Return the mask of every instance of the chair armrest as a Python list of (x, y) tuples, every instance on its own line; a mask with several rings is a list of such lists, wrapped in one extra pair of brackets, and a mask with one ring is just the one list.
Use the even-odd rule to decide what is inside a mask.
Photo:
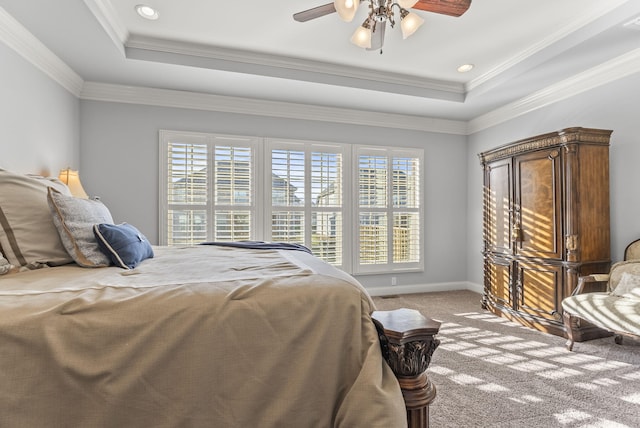
[(590, 274), (592, 275), (582, 276), (578, 278), (578, 284), (572, 295), (582, 294), (586, 292), (603, 291), (607, 291), (607, 285), (609, 278), (609, 274)]

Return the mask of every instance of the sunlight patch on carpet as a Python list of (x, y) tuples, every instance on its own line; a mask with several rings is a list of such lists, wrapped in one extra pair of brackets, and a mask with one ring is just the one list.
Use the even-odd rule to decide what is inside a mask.
[(485, 359), (485, 361), (496, 364), (505, 365), (512, 364), (518, 362), (527, 360), (527, 358), (516, 354), (508, 353), (498, 355), (490, 357)]
[(630, 395), (622, 397), (621, 396), (621, 400), (631, 403), (640, 405), (640, 393), (635, 393)]
[(500, 345), (498, 346), (503, 349), (516, 351), (517, 350), (525, 350), (533, 348), (538, 348), (546, 346), (546, 344), (540, 342), (532, 341), (528, 341), (524, 342), (520, 342)]
[(562, 367), (555, 370), (536, 373), (539, 376), (548, 379), (555, 379), (553, 380), (564, 379), (570, 377), (583, 375), (583, 372), (574, 369), (572, 368)]
[(510, 391), (510, 389), (501, 385), (493, 383), (489, 383), (485, 384), (476, 386), (479, 390), (487, 392), (506, 392)]
[(548, 358), (557, 355), (564, 355), (569, 352), (563, 347), (549, 347), (548, 345), (544, 345), (548, 347), (535, 350), (529, 350), (524, 352), (524, 353), (533, 357)]
[(602, 361), (602, 362), (580, 366), (584, 369), (591, 371), (597, 371), (614, 370), (619, 368), (628, 367), (632, 365), (627, 363), (616, 361)]
[(491, 355), (501, 354), (503, 352), (496, 349), (485, 347), (477, 347), (479, 348), (465, 350), (458, 352), (461, 354), (466, 356), (479, 358)]
[(627, 380), (640, 380), (640, 371), (636, 372), (628, 373), (620, 375), (618, 376), (621, 378)]
[(449, 376), (452, 381), (462, 385), (471, 385), (478, 384), (486, 382), (485, 381), (479, 378), (465, 374), (460, 373), (462, 374), (457, 374), (453, 376)]
[(557, 368), (558, 366), (550, 363), (538, 360), (528, 360), (515, 364), (509, 366), (509, 367), (519, 371), (530, 372), (536, 372), (538, 371)]
[(562, 413), (556, 414), (554, 416), (558, 422), (563, 425), (572, 424), (578, 422), (585, 421), (594, 417), (587, 413), (578, 410), (572, 409), (568, 409)]

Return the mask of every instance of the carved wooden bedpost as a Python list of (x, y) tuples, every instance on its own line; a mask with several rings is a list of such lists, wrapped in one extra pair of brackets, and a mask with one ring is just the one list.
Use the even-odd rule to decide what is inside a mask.
[(429, 426), (429, 406), (436, 396), (436, 389), (428, 377), (426, 371), (430, 363), (434, 351), (441, 342), (434, 337), (439, 331), (441, 323), (425, 317), (419, 311), (404, 308), (391, 311), (377, 311), (373, 313), (373, 318), (382, 324), (387, 339), (388, 353), (385, 358), (398, 379), (403, 395), (407, 410), (408, 428), (425, 428)]

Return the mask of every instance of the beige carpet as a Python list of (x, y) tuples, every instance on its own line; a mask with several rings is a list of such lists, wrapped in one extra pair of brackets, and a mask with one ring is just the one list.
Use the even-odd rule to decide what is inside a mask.
[(442, 343), (435, 352), (428, 372), (437, 389), (437, 398), (430, 407), (431, 428), (456, 427), (563, 427), (640, 428), (640, 342), (627, 340), (621, 345), (616, 345), (612, 337), (586, 342), (576, 343), (572, 353), (564, 349), (565, 339), (530, 329), (482, 310), (480, 306), (480, 295), (467, 291), (454, 291), (405, 295), (390, 298), (374, 297), (378, 310), (389, 310), (403, 307), (417, 309), (427, 316), (443, 323), (438, 336)]

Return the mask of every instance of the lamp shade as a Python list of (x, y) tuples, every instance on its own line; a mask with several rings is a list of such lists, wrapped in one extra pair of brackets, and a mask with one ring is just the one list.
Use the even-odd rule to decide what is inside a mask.
[(407, 9), (412, 7), (419, 2), (417, 1), (419, 0), (397, 0), (397, 3), (403, 8)]
[(369, 21), (367, 19), (353, 34), (351, 40), (352, 43), (362, 48), (371, 48), (372, 31), (370, 27)]
[(73, 196), (80, 198), (88, 199), (88, 196), (83, 187), (80, 180), (78, 170), (71, 170), (70, 168), (66, 168), (61, 170), (59, 174), (59, 180), (66, 184), (70, 191)]
[(359, 0), (334, 0), (334, 6), (339, 16), (343, 21), (347, 22), (351, 22), (354, 18), (359, 5)]
[(401, 23), (401, 28), (403, 39), (405, 39), (412, 35), (424, 22), (424, 19), (414, 13), (411, 12), (403, 16)]

